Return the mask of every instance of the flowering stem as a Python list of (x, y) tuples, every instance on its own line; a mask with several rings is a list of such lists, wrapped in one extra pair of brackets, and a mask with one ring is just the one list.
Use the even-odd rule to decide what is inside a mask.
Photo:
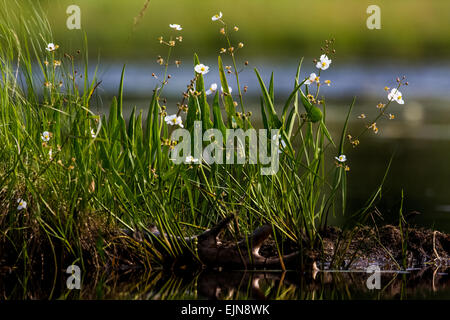
[(238, 90), (240, 100), (241, 108), (242, 111), (245, 115), (245, 110), (244, 108), (242, 92), (241, 91), (239, 77), (236, 65), (235, 56), (234, 58), (234, 53), (231, 54), (235, 71), (236, 78)]
[[(168, 54), (166, 59), (164, 73), (162, 85), (159, 91), (159, 95), (156, 97), (158, 98), (160, 97), (163, 90), (167, 82), (167, 77), (169, 62), (173, 46), (169, 46)], [(171, 36), (169, 43), (171, 43), (172, 39), (172, 37)]]
[[(316, 101), (318, 98), (319, 93), (320, 89), (320, 82), (317, 82), (317, 90), (315, 98)], [(320, 69), (319, 72), (317, 76), (320, 80), (321, 71)]]
[[(231, 52), (231, 54), (233, 65), (237, 83), (238, 91), (241, 107), (242, 113), (245, 114), (245, 111), (243, 102), (243, 98), (240, 86), (239, 75), (234, 54), (234, 52)], [(225, 34), (228, 46), (228, 48), (232, 48), (230, 39), (228, 35), (228, 31), (226, 23), (222, 21), (225, 27)]]
[[(371, 121), (370, 125), (365, 127), (363, 131), (356, 137), (356, 140), (358, 140), (368, 131), (371, 126), (372, 125), (378, 121), (385, 113), (385, 112), (391, 103), (394, 99), (391, 99), (386, 105), (386, 106), (382, 108), (378, 116), (372, 121)], [(401, 84), (399, 84), (396, 89), (397, 90), (400, 88)]]

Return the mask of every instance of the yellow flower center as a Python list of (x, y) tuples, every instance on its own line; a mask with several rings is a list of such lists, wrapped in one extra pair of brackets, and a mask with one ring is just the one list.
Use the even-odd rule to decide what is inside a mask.
[(172, 120), (173, 123), (177, 123), (177, 119), (175, 118), (173, 119)]
[(322, 66), (325, 67), (326, 66), (326, 62), (322, 62)]
[(402, 96), (400, 94), (397, 99), (400, 100), (402, 99)]
[(205, 71), (205, 68), (203, 67), (201, 67), (201, 71)]

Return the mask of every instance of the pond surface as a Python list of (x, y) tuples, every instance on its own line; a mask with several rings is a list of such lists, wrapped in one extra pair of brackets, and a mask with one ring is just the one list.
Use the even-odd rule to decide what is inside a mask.
[[(385, 97), (383, 89), (386, 86), (392, 87), (396, 85), (395, 78), (405, 75), (410, 85), (402, 91), (407, 102), (412, 98), (421, 99), (437, 98), (446, 100), (450, 99), (450, 60), (407, 62), (409, 61), (379, 61), (355, 60), (342, 62), (338, 59), (333, 61), (332, 66), (321, 74), (321, 80), (331, 80), (331, 86), (322, 88), (323, 94), (328, 97), (345, 98), (354, 96), (361, 97)], [(240, 73), (241, 86), (248, 85), (247, 96), (259, 95), (260, 91), (254, 68), (258, 69), (264, 81), (268, 82), (273, 71), (274, 73), (274, 90), (276, 94), (287, 96), (292, 91), (296, 72), (299, 60), (283, 60), (276, 63), (262, 59), (251, 59), (248, 67), (242, 69)], [(148, 62), (127, 61), (124, 85), (125, 96), (147, 98), (159, 83), (163, 74), (163, 67), (152, 61)], [(102, 83), (99, 88), (99, 92), (106, 96), (117, 93), (123, 64), (113, 61), (102, 61), (97, 74)], [(179, 96), (189, 82), (194, 76), (192, 61), (187, 61), (179, 68), (171, 66), (168, 71), (172, 77), (165, 89), (166, 94)], [(215, 83), (220, 83), (216, 58), (212, 59), (206, 59), (202, 62), (210, 67), (210, 71), (205, 77), (205, 86)], [(311, 60), (304, 58), (301, 77), (305, 78), (312, 72), (318, 73)], [(236, 83), (234, 75), (230, 74), (227, 81), (231, 87), (236, 88)], [(95, 67), (91, 65), (90, 74), (94, 75)], [(224, 65), (231, 64), (226, 57), (224, 61)], [(159, 76), (158, 80), (152, 77), (152, 73)]]
[(28, 281), (28, 289), (25, 294), (21, 284), (27, 283), (11, 274), (0, 278), (0, 291), (3, 299), (20, 299), (24, 297), (34, 299), (47, 299), (51, 293), (51, 299), (80, 299), (89, 300), (93, 299), (138, 300), (165, 300), (170, 299), (185, 300), (290, 300), (342, 300), (429, 299), (450, 299), (450, 284), (449, 269), (435, 269), (430, 267), (422, 270), (409, 270), (405, 272), (383, 271), (380, 274), (379, 288), (368, 289), (367, 282), (371, 275), (362, 271), (331, 271), (312, 273), (266, 271), (262, 272), (250, 272), (204, 271), (192, 274), (188, 273), (175, 275), (157, 271), (129, 271), (118, 275), (109, 273), (93, 277), (87, 276), (82, 279), (81, 290), (69, 290), (65, 288), (66, 275), (61, 275), (54, 286), (46, 281)]

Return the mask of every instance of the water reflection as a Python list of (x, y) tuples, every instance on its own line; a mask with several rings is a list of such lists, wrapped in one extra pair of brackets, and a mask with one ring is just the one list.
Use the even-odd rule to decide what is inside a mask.
[[(262, 272), (217, 271), (209, 270), (193, 273), (169, 274), (162, 271), (131, 271), (118, 273), (106, 273), (92, 277), (84, 277), (80, 291), (64, 289), (64, 280), (56, 284), (56, 288), (51, 289), (54, 293), (52, 298), (67, 299), (104, 299), (159, 300), (176, 299), (245, 300), (249, 299), (256, 300), (320, 300), (324, 299), (339, 300), (364, 299), (441, 299), (450, 298), (450, 278), (448, 274), (449, 268), (429, 268), (404, 272), (381, 271), (381, 288), (371, 290), (367, 288), (366, 281), (370, 275), (362, 271), (327, 271), (314, 274), (310, 273), (266, 271)], [(0, 287), (2, 297), (6, 299), (16, 299), (29, 298), (36, 299), (49, 298), (50, 288), (39, 281), (30, 281), (26, 297), (21, 296), (23, 283), (17, 281), (15, 286), (9, 286), (2, 280)]]

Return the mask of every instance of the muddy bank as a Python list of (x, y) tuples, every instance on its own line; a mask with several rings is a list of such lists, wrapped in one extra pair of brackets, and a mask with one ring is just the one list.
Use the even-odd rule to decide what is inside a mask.
[[(368, 292), (365, 283), (367, 279), (366, 267), (376, 264), (382, 271), (382, 282), (390, 285), (383, 293), (388, 297), (395, 297), (401, 292), (416, 295), (425, 290), (432, 292), (436, 290), (450, 290), (448, 273), (450, 262), (450, 235), (431, 230), (412, 228), (402, 231), (396, 226), (388, 225), (381, 227), (361, 227), (348, 231), (343, 231), (335, 227), (329, 227), (320, 233), (321, 242), (314, 250), (286, 242), (276, 246), (271, 234), (272, 228), (263, 226), (240, 242), (225, 240), (229, 234), (221, 235), (213, 228), (212, 237), (196, 237), (197, 247), (201, 262), (188, 252), (176, 259), (165, 260), (163, 251), (157, 251), (154, 242), (136, 234), (127, 235), (118, 230), (102, 231), (102, 238), (105, 244), (99, 252), (97, 230), (92, 224), (89, 235), (83, 238), (86, 277), (83, 277), (85, 291), (81, 293), (85, 298), (102, 298), (132, 294), (137, 283), (148, 282), (156, 285), (145, 292), (135, 293), (142, 299), (166, 298), (196, 292), (202, 297), (210, 299), (240, 298), (243, 293), (238, 291), (244, 282), (248, 284), (245, 298), (262, 299), (274, 299), (279, 297), (267, 295), (264, 289), (267, 284), (276, 288), (282, 286), (294, 292), (293, 299), (309, 299), (302, 293), (329, 290), (332, 297), (334, 291), (346, 294), (349, 284), (357, 296), (365, 297)], [(57, 260), (46, 250), (45, 242), (41, 242), (41, 246), (37, 246), (26, 270), (22, 270), (19, 265), (0, 258), (0, 294), (4, 297), (11, 297), (24, 292), (23, 298), (52, 297), (67, 294), (65, 268), (73, 262), (71, 255), (65, 255), (56, 248)], [(172, 292), (161, 293), (168, 281), (167, 276), (181, 285)], [(94, 297), (98, 290), (97, 286), (110, 283), (112, 287), (100, 297)], [(260, 254), (259, 264), (253, 264), (253, 260), (244, 258), (250, 256), (247, 245), (251, 248), (250, 252)], [(2, 251), (0, 256), (12, 258), (13, 252)], [(288, 272), (272, 272), (282, 269), (281, 261)], [(122, 281), (124, 274), (133, 277)], [(407, 272), (394, 272), (406, 268)], [(280, 248), (283, 259), (277, 254)], [(196, 279), (194, 291), (192, 279)], [(208, 258), (203, 260), (205, 254), (210, 254)], [(24, 291), (24, 282), (29, 290)], [(155, 254), (161, 255), (156, 259)]]
[[(319, 240), (312, 250), (307, 240), (301, 245), (287, 241), (277, 245), (273, 239), (272, 226), (264, 225), (239, 241), (231, 240), (227, 230), (229, 219), (199, 235), (184, 239), (185, 243), (192, 249), (185, 249), (175, 258), (167, 254), (155, 239), (162, 235), (156, 230), (150, 235), (140, 232), (128, 233), (115, 229), (106, 229), (99, 225), (85, 223), (81, 236), (81, 243), (85, 269), (96, 272), (124, 270), (135, 268), (177, 270), (215, 269), (236, 270), (301, 270), (305, 271), (320, 270), (362, 270), (375, 263), (383, 270), (403, 270), (407, 268), (423, 268), (429, 266), (448, 266), (450, 262), (450, 235), (438, 231), (415, 228), (408, 228), (402, 231), (396, 226), (388, 225), (380, 227), (359, 227), (355, 229), (343, 231), (335, 227), (328, 227), (320, 233)], [(63, 270), (77, 258), (64, 250), (57, 242), (51, 246), (36, 233), (26, 240), (31, 249), (27, 252), (29, 259), (24, 269), (17, 262), (17, 249), (13, 250), (5, 241), (0, 241), (0, 271), (9, 272), (14, 269), (24, 274), (28, 272), (38, 275), (50, 272)]]
[[(212, 228), (197, 236), (182, 239), (187, 245), (193, 247), (199, 259), (193, 258), (189, 250), (175, 259), (172, 258), (162, 250), (158, 249), (170, 270), (179, 268), (186, 269), (191, 268), (193, 259), (204, 268), (235, 270), (325, 270), (329, 269), (348, 270), (362, 270), (371, 265), (377, 265), (383, 270), (404, 270), (410, 268), (421, 268), (429, 266), (448, 266), (450, 259), (450, 235), (438, 231), (389, 225), (378, 227), (363, 226), (344, 231), (335, 227), (328, 227), (320, 232), (313, 247), (310, 240), (304, 240), (299, 243), (295, 243), (287, 241), (277, 244), (273, 239), (273, 229), (271, 225), (264, 225), (256, 229), (252, 234), (236, 240), (229, 240), (226, 231), (232, 217), (223, 220)], [(127, 235), (139, 243), (151, 242), (156, 243), (155, 239), (161, 239), (171, 237), (154, 229), (149, 233), (138, 232)]]
[[(360, 270), (374, 264), (378, 265), (383, 270), (399, 270), (407, 268), (423, 268), (431, 265), (438, 266), (448, 266), (450, 262), (450, 235), (438, 231), (416, 228), (411, 228), (401, 231), (398, 226), (388, 225), (380, 227), (359, 227), (350, 231), (344, 231), (335, 227), (329, 227), (321, 233), (323, 247), (312, 250), (305, 249), (305, 254), (314, 261), (317, 268), (322, 270), (331, 269), (341, 269)], [(264, 256), (270, 256), (275, 254), (275, 243), (269, 239), (262, 247), (260, 252)], [(288, 250), (293, 251), (297, 248), (287, 246)]]

